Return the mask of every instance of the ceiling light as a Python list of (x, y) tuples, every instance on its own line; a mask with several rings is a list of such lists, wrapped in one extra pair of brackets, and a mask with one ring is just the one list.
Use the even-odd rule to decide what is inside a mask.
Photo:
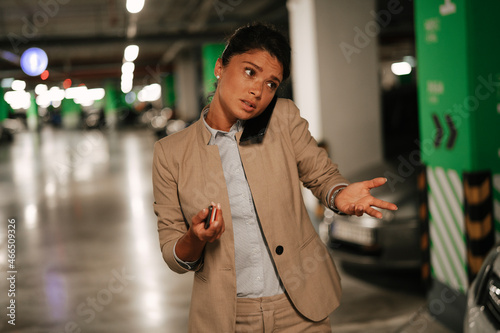
[(145, 0), (127, 0), (126, 5), (127, 10), (131, 13), (134, 14), (139, 12), (143, 9)]
[(122, 70), (122, 74), (129, 74), (134, 72), (135, 66), (133, 62), (124, 62), (121, 69)]
[(136, 45), (130, 45), (126, 47), (124, 53), (124, 57), (125, 61), (130, 62), (135, 61), (138, 56), (139, 51), (139, 47)]
[(11, 85), (12, 90), (19, 91), (23, 91), (26, 87), (26, 82), (21, 80), (14, 80)]
[(412, 69), (411, 65), (407, 62), (396, 62), (398, 63), (393, 63), (391, 66), (391, 70), (394, 74), (399, 76), (404, 75), (406, 75), (411, 73)]
[(34, 90), (37, 95), (40, 95), (48, 91), (48, 89), (47, 85), (43, 84), (38, 84), (35, 88), (35, 90)]
[(43, 50), (39, 48), (34, 47), (30, 48), (23, 52), (20, 59), (20, 64), (23, 72), (30, 76), (37, 76), (41, 74), (46, 70), (48, 63), (48, 59), (47, 55)]

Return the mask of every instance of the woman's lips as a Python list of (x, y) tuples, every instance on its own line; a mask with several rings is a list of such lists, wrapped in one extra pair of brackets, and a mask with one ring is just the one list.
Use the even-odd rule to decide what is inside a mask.
[(255, 104), (247, 100), (241, 100), (243, 107), (246, 111), (250, 112), (254, 110), (255, 110), (256, 106)]

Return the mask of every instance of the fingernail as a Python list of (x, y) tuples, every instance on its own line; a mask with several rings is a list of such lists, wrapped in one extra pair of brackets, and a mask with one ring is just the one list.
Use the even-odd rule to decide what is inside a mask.
[(217, 203), (217, 208), (220, 209), (221, 209), (221, 204), (219, 203)]
[(212, 200), (211, 204), (212, 206), (216, 206), (216, 205)]

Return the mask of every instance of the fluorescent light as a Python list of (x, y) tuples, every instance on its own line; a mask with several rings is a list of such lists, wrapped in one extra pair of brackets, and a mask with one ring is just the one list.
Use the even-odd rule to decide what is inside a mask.
[(48, 93), (50, 97), (49, 97), (52, 102), (57, 101), (62, 101), (65, 97), (65, 91), (56, 86), (53, 87), (52, 86), (48, 92)]
[(132, 83), (134, 76), (134, 74), (132, 73), (124, 73), (121, 75), (121, 79), (122, 83), (124, 81), (131, 81)]
[(14, 109), (28, 109), (31, 105), (31, 97), (30, 93), (27, 92), (22, 90), (18, 91), (13, 90), (15, 91), (9, 91), (5, 93), (4, 98), (7, 103)]
[(393, 63), (391, 66), (391, 70), (394, 74), (399, 76), (402, 75), (406, 75), (411, 73), (412, 69), (411, 65), (407, 62), (396, 62), (398, 63)]
[(14, 80), (11, 85), (12, 90), (19, 91), (23, 91), (26, 87), (26, 82), (21, 80)]
[(36, 104), (41, 107), (44, 108), (48, 107), (51, 103), (50, 97), (48, 93), (44, 93), (36, 97)]
[(35, 88), (35, 90), (34, 90), (37, 95), (40, 95), (48, 91), (48, 89), (47, 85), (43, 84), (38, 84)]
[(134, 14), (139, 12), (143, 9), (145, 1), (146, 0), (127, 0), (126, 5), (127, 10), (131, 13)]
[(139, 51), (139, 47), (136, 45), (130, 45), (126, 47), (124, 53), (124, 57), (125, 61), (130, 62), (135, 61), (138, 56)]
[(122, 92), (126, 94), (130, 92), (132, 90), (133, 86), (132, 82), (130, 81), (122, 81), (121, 84), (121, 88)]
[(105, 90), (102, 88), (92, 88), (94, 89), (89, 89), (87, 92), (89, 98), (95, 101), (96, 100), (100, 100), (104, 98), (105, 96)]
[(85, 86), (80, 86), (76, 87), (71, 87), (65, 90), (65, 98), (68, 99), (81, 99), (85, 95), (87, 91), (87, 87)]
[(158, 100), (161, 96), (161, 87), (159, 84), (155, 83), (148, 86), (145, 86), (138, 94), (138, 100), (142, 102), (150, 101), (150, 102)]
[(124, 62), (121, 68), (123, 74), (133, 73), (135, 68), (135, 66), (133, 62)]

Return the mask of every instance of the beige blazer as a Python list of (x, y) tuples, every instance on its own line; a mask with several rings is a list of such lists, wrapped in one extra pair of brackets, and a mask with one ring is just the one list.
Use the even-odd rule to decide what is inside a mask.
[[(348, 182), (340, 174), (335, 164), (329, 159), (325, 150), (318, 147), (308, 130), (308, 125), (292, 101), (284, 99), (278, 99), (262, 144), (239, 145), (240, 155), (253, 197), (265, 239), (269, 247), (280, 278), (289, 297), (298, 311), (312, 321), (320, 321), (327, 317), (339, 304), (341, 294), (340, 277), (327, 249), (320, 239), (311, 223), (302, 198), (301, 182), (326, 204), (327, 191), (337, 184)], [(236, 282), (233, 231), (229, 200), (217, 145), (208, 145), (210, 134), (201, 119), (184, 130), (160, 140), (155, 144), (153, 167), (154, 209), (158, 219), (158, 227), (161, 250), (164, 260), (173, 271), (180, 273), (187, 271), (176, 262), (173, 253), (174, 244), (187, 230), (193, 216), (212, 202), (221, 202), (226, 229), (220, 240), (206, 245), (202, 266), (195, 273), (189, 321), (189, 332), (234, 332), (236, 313)], [(242, 132), (237, 134), (238, 142)]]

